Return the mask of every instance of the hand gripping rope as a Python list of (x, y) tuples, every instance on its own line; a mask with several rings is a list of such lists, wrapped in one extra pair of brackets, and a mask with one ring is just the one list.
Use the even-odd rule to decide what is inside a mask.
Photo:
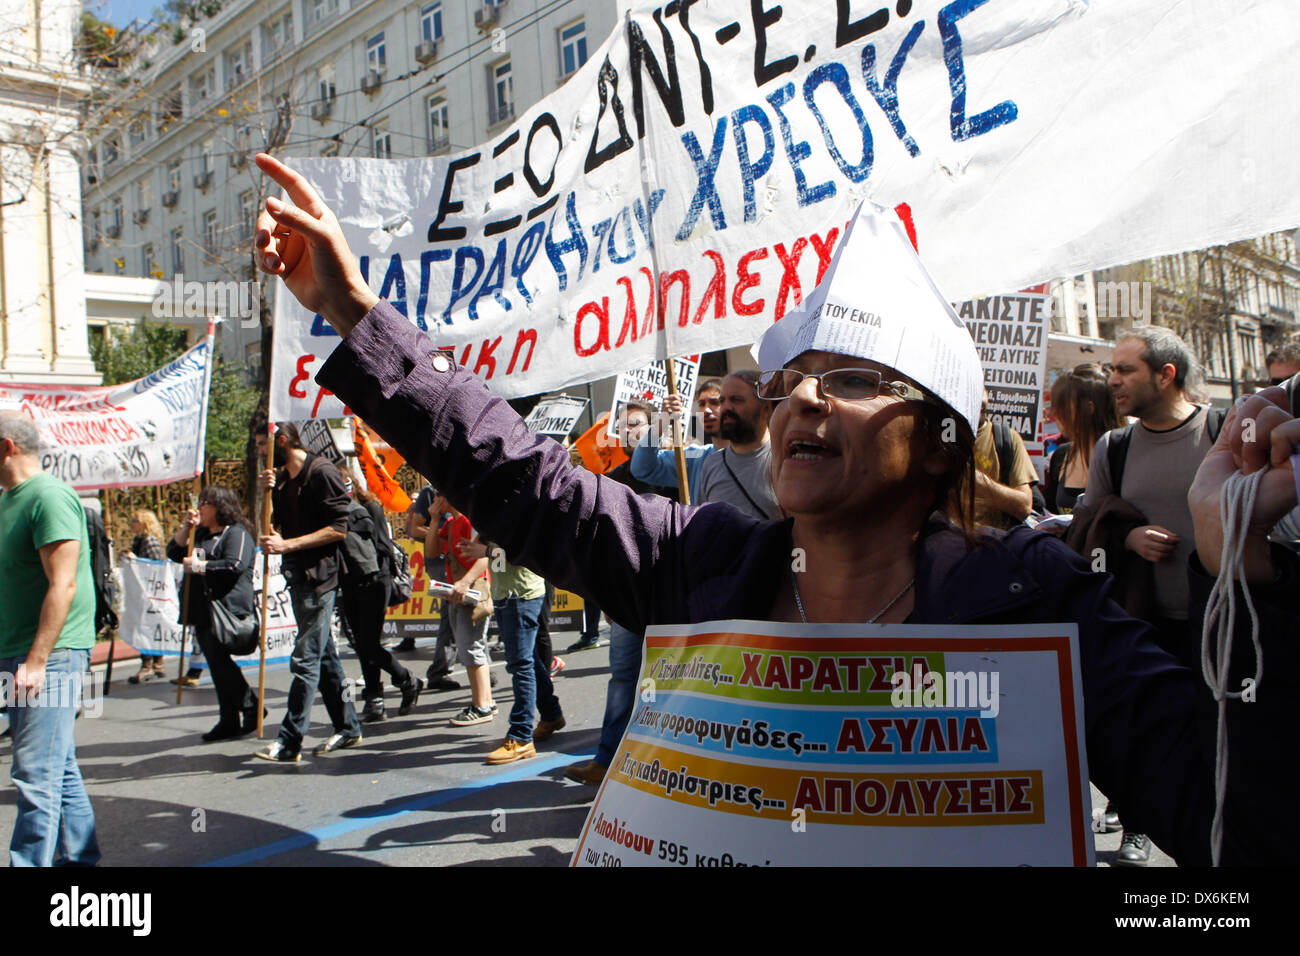
[(1262, 679), (1263, 668), (1258, 617), (1247, 585), (1242, 563), (1249, 523), (1260, 481), (1268, 469), (1267, 466), (1248, 476), (1236, 471), (1223, 485), (1220, 495), (1220, 516), (1224, 533), (1219, 574), (1208, 599), (1203, 624), (1201, 659), (1203, 675), (1218, 704), (1215, 762), (1215, 810), (1210, 833), (1213, 866), (1220, 866), (1223, 835), (1223, 805), (1227, 779), (1228, 759), (1226, 716), (1228, 699), (1241, 699), (1244, 693), (1227, 691), (1233, 638), (1237, 614), (1237, 598), (1234, 577), (1239, 583), (1251, 621), (1251, 637), (1255, 655), (1254, 692), (1258, 692)]

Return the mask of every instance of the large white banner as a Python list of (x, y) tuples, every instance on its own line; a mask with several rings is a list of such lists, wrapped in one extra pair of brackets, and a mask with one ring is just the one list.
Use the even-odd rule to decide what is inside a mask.
[[(879, 6), (867, 0), (789, 4), (716, 0), (707, 4), (674, 2), (632, 13), (567, 83), (474, 150), (419, 160), (295, 159), (337, 215), (372, 287), (505, 397), (533, 394), (648, 364), (650, 360), (746, 343), (803, 298), (825, 269), (850, 213), (864, 197), (890, 209), (906, 204), (924, 261), (951, 300), (975, 298), (1113, 264), (1262, 234), (1300, 224), (1300, 193), (1292, 188), (1292, 166), (1300, 141), (1300, 101), (1285, 84), (1285, 68), (1300, 55), (1300, 4), (1261, 0), (920, 0)], [(345, 410), (312, 379), (338, 340), (323, 319), (305, 312), (278, 289), (271, 409), (276, 420), (340, 416)]]
[[(176, 656), (181, 652), (182, 632), (179, 621), (181, 602), (178, 587), (184, 573), (180, 563), (139, 558), (129, 558), (122, 561), (123, 598), (118, 633), (121, 638), (142, 654)], [(267, 663), (286, 663), (295, 645), (297, 631), (289, 591), (280, 570), (280, 555), (271, 555), (267, 624)], [(254, 557), (253, 584), (259, 624), (261, 619), (262, 583), (262, 554), (257, 550)], [(241, 666), (257, 666), (261, 652), (231, 658)]]
[(17, 410), (32, 418), (40, 431), (44, 447), (40, 455), (41, 469), (80, 490), (167, 484), (203, 473), (207, 405), (212, 367), (213, 339), (211, 329), (203, 340), (167, 366), (137, 381), (106, 387), (49, 386), (20, 384), (0, 385), (0, 410)]

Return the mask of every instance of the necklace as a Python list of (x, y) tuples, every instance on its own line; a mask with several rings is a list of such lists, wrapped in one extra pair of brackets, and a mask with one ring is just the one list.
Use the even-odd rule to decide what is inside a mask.
[[(915, 575), (907, 583), (882, 609), (869, 619), (865, 623), (874, 623), (894, 606), (912, 587), (915, 582)], [(809, 623), (804, 608), (797, 582), (796, 573), (791, 569), (791, 579), (793, 592), (802, 623)]]

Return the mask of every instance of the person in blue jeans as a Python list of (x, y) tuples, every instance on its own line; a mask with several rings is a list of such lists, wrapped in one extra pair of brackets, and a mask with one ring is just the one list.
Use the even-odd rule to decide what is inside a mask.
[(275, 462), (283, 468), (278, 472), (268, 469), (261, 473), (261, 485), (272, 492), (272, 520), (283, 532), (264, 534), (258, 542), (266, 554), (284, 554), (283, 567), (299, 632), (289, 663), (293, 677), (286, 714), (277, 739), (254, 755), (271, 761), (298, 762), (302, 741), (309, 729), (312, 704), (319, 686), (335, 733), (313, 750), (317, 756), (358, 745), (362, 741), (361, 726), (351, 699), (351, 690), (331, 637), (331, 625), (339, 580), (339, 544), (345, 537), (350, 500), (337, 467), (307, 452), (293, 423), (279, 423), (275, 437)]
[(10, 845), (10, 866), (95, 865), (100, 859), (93, 812), (76, 759), (74, 732), (84, 676), (95, 639), (95, 600), (85, 513), (73, 488), (42, 471), (38, 457), (43, 443), (32, 421), (18, 412), (0, 412), (0, 595), (0, 683), (7, 706), (13, 747), (11, 773), (15, 787), (17, 813)]
[[(514, 700), (510, 715), (510, 727), (502, 744), (488, 755), (486, 762), (491, 765), (503, 764), (537, 755), (535, 743), (548, 739), (566, 724), (552, 681), (548, 664), (535, 652), (540, 617), (546, 595), (546, 581), (527, 568), (510, 564), (502, 551), (480, 540), (460, 542), (458, 549), (462, 559), (473, 562), (486, 556), (490, 558), (492, 597), (512, 683)], [(532, 724), (535, 709), (542, 718), (537, 725)]]

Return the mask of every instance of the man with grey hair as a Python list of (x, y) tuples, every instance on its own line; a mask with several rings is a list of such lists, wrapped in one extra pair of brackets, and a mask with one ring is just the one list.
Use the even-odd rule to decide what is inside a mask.
[[(1107, 555), (1107, 570), (1133, 589), (1150, 595), (1152, 610), (1148, 617), (1158, 642), (1183, 663), (1199, 671), (1199, 635), (1191, 634), (1188, 623), (1188, 562), (1194, 548), (1194, 527), (1186, 498), (1197, 470), (1216, 438), (1224, 415), (1192, 402), (1188, 393), (1197, 383), (1199, 368), (1191, 349), (1172, 331), (1159, 326), (1144, 326), (1119, 334), (1109, 372), (1109, 383), (1120, 414), (1138, 419), (1137, 423), (1103, 434), (1092, 455), (1085, 499), (1090, 508), (1099, 508), (1107, 495), (1118, 497), (1142, 515), (1142, 523), (1135, 523), (1123, 538), (1124, 556)], [(1145, 866), (1149, 858), (1150, 840), (1143, 834), (1125, 831), (1114, 865)], [(1108, 806), (1108, 816), (1117, 816)]]
[(76, 760), (74, 730), (83, 679), (95, 639), (95, 601), (86, 518), (78, 496), (68, 485), (42, 471), (38, 456), (41, 447), (40, 434), (30, 419), (17, 412), (0, 410), (0, 596), (0, 679), (3, 683), (13, 744), (11, 774), (16, 790), (17, 815), (10, 843), (11, 866), (94, 865), (100, 858), (93, 811)]
[(1267, 356), (1265, 362), (1269, 379), (1268, 384), (1274, 386), (1281, 385), (1294, 376), (1300, 373), (1300, 342), (1290, 342), (1270, 352)]

